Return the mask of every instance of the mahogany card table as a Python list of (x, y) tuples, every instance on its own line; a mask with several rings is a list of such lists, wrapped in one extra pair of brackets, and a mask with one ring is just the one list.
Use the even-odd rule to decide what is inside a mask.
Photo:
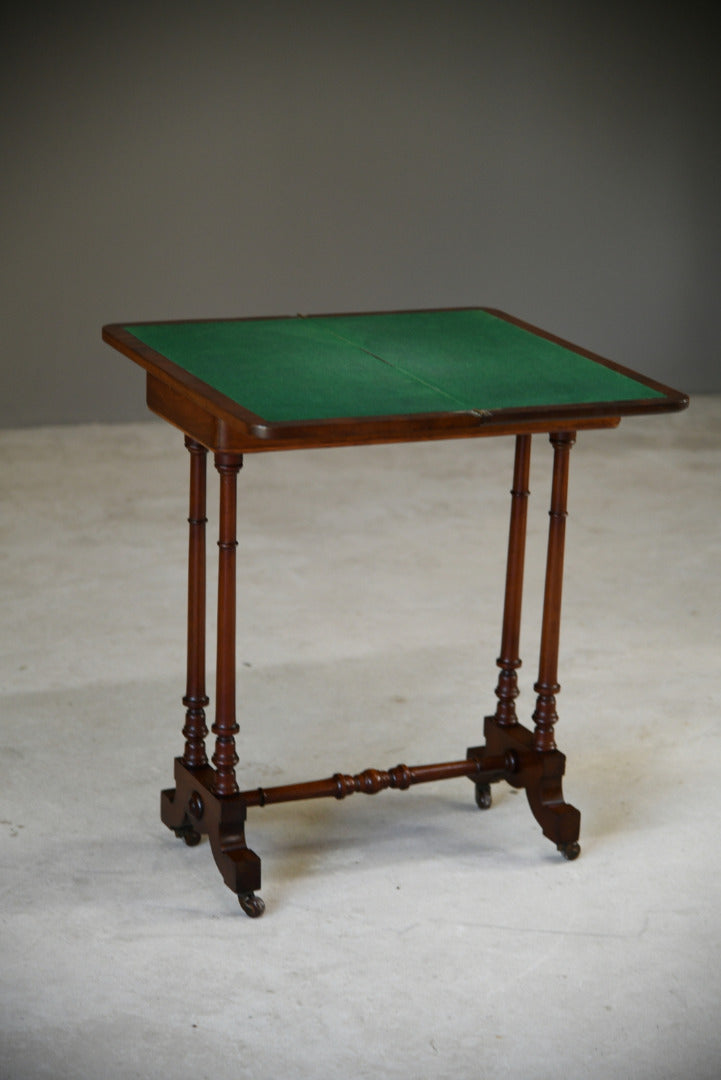
[[(302, 799), (346, 796), (458, 777), (471, 779), (479, 809), (491, 806), (491, 784), (502, 781), (524, 792), (542, 832), (568, 860), (579, 856), (580, 811), (564, 801), (562, 786), (566, 758), (556, 745), (558, 662), (569, 458), (578, 431), (616, 427), (624, 416), (679, 410), (689, 403), (685, 395), (491, 308), (466, 308), (407, 312), (115, 324), (103, 328), (103, 340), (147, 370), (147, 406), (183, 432), (190, 457), (187, 672), (182, 755), (175, 760), (175, 787), (161, 793), (161, 820), (190, 846), (207, 834), (218, 870), (248, 916), (262, 915), (260, 859), (245, 843), (247, 809)], [(514, 437), (515, 450), (495, 712), (484, 719), (484, 742), (451, 762), (377, 769), (273, 787), (241, 789), (236, 776), (236, 505), (237, 477), (246, 453), (502, 435)], [(519, 721), (516, 706), (530, 455), (533, 434), (547, 434), (553, 447), (549, 527), (535, 709), (527, 727)], [(206, 458), (211, 451), (219, 477), (217, 652), (212, 755), (207, 748), (205, 664), (206, 527)]]

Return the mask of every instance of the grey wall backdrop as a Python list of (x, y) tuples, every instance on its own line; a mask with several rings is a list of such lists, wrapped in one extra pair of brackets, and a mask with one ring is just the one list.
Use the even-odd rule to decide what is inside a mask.
[(2, 323), (0, 425), (27, 425), (145, 418), (143, 375), (100, 342), (100, 325), (109, 321), (480, 304), (495, 305), (688, 391), (720, 390), (719, 109), (718, 15), (699, 16), (693, 4), (486, 3), (220, 2), (161, 4), (147, 3), (6, 5), (2, 29)]

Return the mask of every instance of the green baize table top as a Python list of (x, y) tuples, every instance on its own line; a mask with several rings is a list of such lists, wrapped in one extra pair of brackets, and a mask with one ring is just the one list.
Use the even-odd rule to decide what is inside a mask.
[(483, 308), (436, 311), (123, 324), (123, 330), (172, 364), (269, 423), (458, 412), (493, 413), (517, 409), (546, 410), (561, 406), (614, 404), (609, 414), (631, 411), (643, 401), (654, 412), (671, 391), (635, 373), (568, 347)]

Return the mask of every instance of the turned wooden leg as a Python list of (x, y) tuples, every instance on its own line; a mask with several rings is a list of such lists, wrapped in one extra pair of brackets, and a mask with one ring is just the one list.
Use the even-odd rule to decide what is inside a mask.
[(261, 886), (260, 858), (246, 846), (244, 832), (247, 804), (239, 794), (234, 770), (237, 763), (235, 736), (238, 730), (235, 716), (236, 528), (236, 479), (243, 460), (241, 455), (216, 455), (216, 466), (220, 475), (220, 497), (216, 713), (212, 731), (216, 738), (212, 765), (207, 760), (204, 743), (206, 735), (204, 709), (208, 702), (205, 692), (205, 450), (190, 440), (185, 441), (191, 453), (191, 485), (188, 636), (188, 679), (185, 754), (175, 761), (175, 788), (161, 792), (161, 817), (164, 823), (189, 845), (197, 844), (203, 834), (208, 836), (215, 861), (228, 887), (237, 894), (242, 909), (253, 918), (263, 914), (264, 902), (253, 892)]
[(538, 681), (534, 687), (537, 697), (534, 719), (533, 746), (536, 756), (536, 766), (531, 769), (526, 789), (529, 804), (545, 835), (552, 839), (567, 859), (575, 859), (579, 854), (580, 812), (564, 802), (561, 782), (565, 771), (565, 757), (555, 746), (554, 727), (557, 720), (556, 697), (561, 688), (558, 682), (558, 666), (569, 465), (570, 451), (575, 442), (575, 432), (551, 434), (550, 440), (554, 450), (552, 488)]
[[(500, 672), (495, 693), (498, 700), (495, 715), (486, 719), (486, 729), (490, 722), (501, 729), (512, 729), (518, 726), (515, 701), (519, 693), (517, 672), (522, 663), (519, 654), (528, 503), (531, 444), (531, 435), (516, 436), (506, 572), (504, 605), (500, 656), (496, 662)], [(475, 783), (475, 798), (478, 809), (488, 809), (492, 806), (491, 780), (485, 776)], [(468, 752), (470, 757), (486, 756), (484, 748), (471, 748)], [(502, 743), (497, 743), (496, 749), (502, 749)]]
[(574, 433), (551, 434), (554, 458), (539, 678), (534, 688), (537, 695), (533, 732), (517, 722), (514, 701), (518, 692), (516, 674), (520, 666), (519, 645), (529, 448), (519, 436), (517, 443), (501, 656), (497, 662), (501, 670), (497, 691), (498, 703), (495, 715), (485, 718), (485, 745), (467, 750), (468, 758), (478, 763), (478, 774), (474, 777), (477, 805), (484, 810), (491, 805), (491, 783), (502, 778), (515, 788), (525, 790), (531, 810), (543, 832), (569, 860), (579, 855), (580, 812), (563, 801), (562, 780), (565, 770), (565, 757), (556, 747), (552, 728), (556, 721), (555, 696), (559, 690), (557, 676), (569, 455), (575, 440)]
[(187, 710), (183, 733), (185, 740), (185, 749), (181, 760), (189, 769), (208, 765), (205, 743), (208, 732), (206, 724), (205, 708), (209, 702), (205, 689), (206, 560), (205, 528), (206, 524), (206, 467), (207, 449), (186, 436), (185, 444), (190, 454), (190, 496), (189, 519), (187, 638), (187, 675), (186, 694), (182, 701)]
[[(187, 671), (186, 692), (182, 702), (186, 708), (185, 723), (182, 733), (185, 739), (184, 753), (177, 761), (187, 770), (198, 773), (208, 769), (205, 742), (207, 735), (205, 708), (208, 704), (205, 688), (205, 641), (206, 555), (205, 542), (206, 510), (206, 468), (207, 450), (186, 435), (185, 445), (190, 454), (187, 627)], [(188, 802), (176, 788), (163, 791), (161, 797), (161, 820), (190, 846), (195, 846), (202, 839), (195, 820), (190, 816)]]
[(216, 695), (215, 721), (211, 729), (216, 737), (212, 761), (216, 768), (215, 791), (218, 796), (234, 795), (239, 791), (234, 768), (238, 761), (235, 744), (235, 735), (239, 730), (236, 719), (235, 683), (236, 675), (235, 659), (236, 615), (236, 555), (237, 475), (243, 463), (242, 455), (216, 454), (215, 463), (220, 476), (219, 560), (218, 579), (217, 640)]
[(542, 626), (538, 681), (533, 688), (538, 696), (533, 719), (535, 723), (534, 748), (540, 751), (555, 751), (554, 726), (558, 718), (556, 710), (556, 695), (561, 689), (557, 681), (559, 648), (567, 502), (570, 451), (575, 442), (575, 433), (565, 432), (551, 435), (550, 440), (554, 450), (553, 474)]
[(263, 914), (264, 903), (253, 891), (260, 886), (260, 859), (246, 847), (244, 831), (247, 806), (240, 796), (234, 767), (238, 762), (235, 737), (239, 729), (236, 719), (236, 561), (237, 475), (244, 461), (241, 454), (217, 453), (214, 461), (220, 478), (219, 552), (217, 631), (216, 699), (215, 721), (212, 730), (216, 738), (212, 762), (215, 767), (212, 789), (205, 811), (210, 842), (216, 862), (227, 884), (238, 896), (241, 907), (251, 918)]
[(517, 673), (522, 663), (519, 655), (526, 533), (531, 444), (531, 435), (517, 436), (508, 547), (501, 653), (497, 661), (500, 672), (496, 693), (498, 700), (495, 717), (500, 726), (511, 726), (517, 723), (515, 700), (519, 693)]

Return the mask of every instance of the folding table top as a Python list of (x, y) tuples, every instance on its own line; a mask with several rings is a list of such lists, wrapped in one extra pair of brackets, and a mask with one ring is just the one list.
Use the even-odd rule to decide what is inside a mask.
[(256, 449), (467, 436), (546, 428), (608, 426), (624, 415), (676, 410), (688, 404), (683, 394), (492, 309), (471, 308), (384, 313), (120, 324), (104, 327), (103, 338), (149, 371), (149, 406), (187, 431), (190, 416), (215, 421), (213, 437), (200, 440), (215, 448)]

